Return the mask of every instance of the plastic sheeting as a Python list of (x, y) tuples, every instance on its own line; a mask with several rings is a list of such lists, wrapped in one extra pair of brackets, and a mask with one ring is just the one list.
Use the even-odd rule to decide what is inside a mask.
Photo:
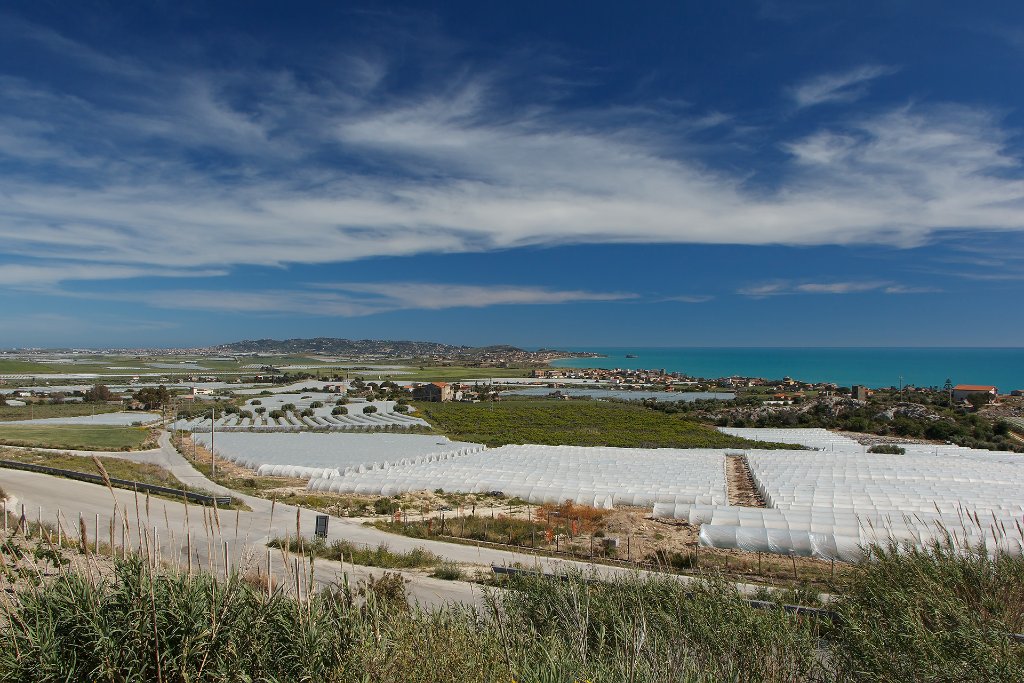
[(524, 445), (501, 447), (452, 459), (404, 465), (370, 471), (348, 473), (338, 478), (313, 478), (308, 485), (310, 490), (388, 495), (394, 492), (440, 489), (470, 493), (497, 491), (537, 504), (571, 501), (602, 508), (624, 505), (651, 507), (657, 504), (708, 504), (725, 502), (724, 451), (708, 449), (640, 449)]

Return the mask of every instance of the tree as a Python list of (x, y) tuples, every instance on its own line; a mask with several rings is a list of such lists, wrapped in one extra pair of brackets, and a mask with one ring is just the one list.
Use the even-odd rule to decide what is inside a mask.
[(409, 406), (405, 404), (396, 404), (394, 407), (394, 411), (400, 413), (405, 413), (409, 411)]
[(967, 395), (966, 399), (976, 410), (987, 404), (991, 401), (992, 397), (988, 392), (974, 392)]
[(162, 385), (156, 388), (146, 387), (139, 390), (132, 396), (135, 400), (143, 404), (147, 409), (151, 409), (159, 407), (169, 402), (171, 395), (169, 391), (165, 386)]
[(363, 413), (366, 414), (376, 413), (377, 411), (377, 407), (373, 405), (368, 405), (363, 408)]
[(117, 400), (117, 396), (105, 385), (101, 384), (97, 384), (85, 392), (84, 399), (87, 402), (105, 402), (115, 400)]
[(337, 406), (332, 409), (331, 415), (348, 415), (348, 409), (343, 406)]

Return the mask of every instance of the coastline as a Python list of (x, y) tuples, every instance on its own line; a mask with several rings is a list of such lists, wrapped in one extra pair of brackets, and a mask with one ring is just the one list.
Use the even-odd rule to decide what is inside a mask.
[[(954, 383), (991, 384), (1006, 392), (1024, 388), (1024, 348), (1014, 347), (742, 347), (590, 347), (590, 351), (605, 354), (595, 358), (571, 358), (552, 360), (549, 364), (555, 368), (661, 369), (697, 377), (718, 378), (737, 376), (776, 379), (787, 377), (811, 383), (830, 382), (843, 386), (859, 384), (872, 388), (908, 386), (941, 387), (948, 378)], [(626, 354), (635, 354), (637, 358), (626, 358)]]

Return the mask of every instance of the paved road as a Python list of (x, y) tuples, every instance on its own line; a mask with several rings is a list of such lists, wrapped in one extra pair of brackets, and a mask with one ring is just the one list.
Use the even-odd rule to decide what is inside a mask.
[[(127, 516), (132, 524), (126, 540), (136, 548), (156, 532), (163, 560), (187, 562), (186, 540), (191, 533), (193, 561), (222, 572), (225, 541), (231, 565), (266, 566), (266, 544), (271, 538), (294, 537), (297, 531), (307, 538), (312, 536), (317, 512), (240, 494), (208, 480), (174, 448), (167, 433), (161, 434), (159, 450), (118, 454), (129, 459), (160, 464), (188, 485), (221, 494), (230, 494), (245, 501), (252, 511), (220, 511), (216, 516), (200, 507), (157, 498), (138, 498), (131, 492), (114, 488), (114, 496), (103, 486), (28, 472), (0, 469), (0, 486), (23, 501), (28, 519), (55, 522), (59, 511), (67, 529), (77, 536), (78, 516), (81, 512), (91, 535), (98, 521), (100, 541), (108, 541), (110, 520), (115, 519), (115, 545), (121, 545), (121, 520)], [(635, 573), (632, 569), (554, 558), (541, 558), (530, 554), (431, 540), (415, 539), (388, 533), (349, 518), (330, 517), (328, 541), (342, 539), (375, 547), (384, 542), (394, 551), (408, 551), (418, 546), (457, 563), (484, 565), (509, 565), (518, 563), (547, 572), (562, 572), (572, 569), (592, 571), (603, 577)], [(424, 606), (431, 606), (454, 601), (481, 605), (482, 590), (473, 584), (432, 579), (419, 572), (402, 572), (410, 581), (410, 594)], [(383, 570), (317, 560), (316, 581), (322, 585), (340, 582), (343, 570), (351, 581), (382, 574)], [(275, 551), (271, 560), (275, 576), (280, 578), (293, 568), (293, 559)], [(743, 592), (753, 592), (755, 587), (741, 583)]]

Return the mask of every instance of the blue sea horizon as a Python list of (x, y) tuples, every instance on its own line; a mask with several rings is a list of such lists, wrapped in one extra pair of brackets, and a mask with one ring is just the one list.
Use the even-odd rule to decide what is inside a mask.
[(1024, 388), (1024, 348), (936, 347), (713, 347), (567, 347), (567, 351), (602, 353), (607, 357), (567, 359), (552, 362), (553, 366), (637, 369), (660, 369), (700, 377), (716, 378), (736, 375), (780, 379), (785, 376), (808, 382), (833, 382), (842, 386), (858, 384), (874, 388), (905, 386), (940, 387), (949, 379), (954, 384), (980, 384), (996, 386), (1002, 393)]

